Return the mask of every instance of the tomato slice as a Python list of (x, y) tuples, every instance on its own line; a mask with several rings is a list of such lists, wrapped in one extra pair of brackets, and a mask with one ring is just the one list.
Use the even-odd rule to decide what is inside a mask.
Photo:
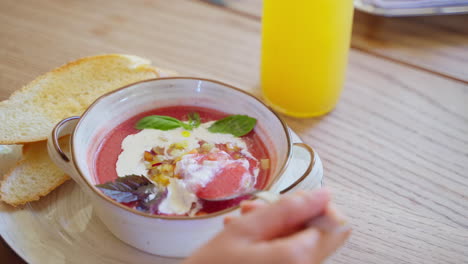
[(241, 162), (234, 162), (229, 164), (217, 173), (213, 180), (205, 186), (200, 188), (196, 193), (199, 198), (204, 199), (214, 199), (221, 198), (234, 195), (240, 192), (243, 187), (244, 177), (250, 174), (247, 169), (243, 166)]

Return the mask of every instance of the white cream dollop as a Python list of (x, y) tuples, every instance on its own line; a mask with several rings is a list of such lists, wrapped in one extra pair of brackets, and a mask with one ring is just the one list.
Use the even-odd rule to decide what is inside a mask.
[(222, 167), (221, 161), (213, 161), (205, 160), (200, 164), (196, 159), (197, 155), (193, 154), (189, 154), (183, 156), (181, 160), (177, 162), (174, 173), (181, 176), (187, 184), (188, 189), (195, 191), (196, 187), (199, 186), (203, 187), (213, 180), (213, 179), (216, 174)]
[[(147, 177), (148, 171), (145, 165), (143, 156), (145, 151), (149, 151), (154, 147), (158, 146), (167, 149), (174, 143), (184, 142), (184, 149), (187, 151), (200, 147), (199, 141), (204, 141), (213, 144), (230, 144), (241, 149), (241, 153), (250, 158), (255, 159), (252, 154), (248, 151), (246, 143), (241, 138), (228, 134), (213, 133), (208, 131), (208, 127), (214, 122), (206, 122), (191, 131), (187, 131), (181, 128), (165, 131), (154, 129), (145, 129), (136, 134), (130, 135), (125, 138), (122, 143), (122, 151), (118, 158), (116, 166), (116, 170), (119, 177), (130, 175), (142, 175)], [(236, 162), (241, 162), (248, 172), (250, 164), (247, 159), (231, 160), (228, 154), (215, 148), (211, 151), (219, 151), (217, 155), (226, 155), (226, 159), (221, 158), (213, 161), (209, 160), (205, 160), (200, 165), (196, 160), (194, 154), (186, 154), (176, 163), (175, 174), (181, 175), (183, 179), (171, 178), (167, 190), (167, 196), (161, 203), (158, 208), (161, 213), (182, 215), (187, 213), (191, 215), (197, 212), (201, 206), (195, 193), (197, 188), (206, 186), (222, 168), (231, 163)], [(246, 186), (252, 183), (252, 175), (244, 175), (242, 184)], [(258, 169), (254, 169), (253, 181), (258, 175)], [(167, 159), (175, 158), (168, 153), (164, 153)]]
[[(161, 203), (158, 208), (161, 213), (167, 214), (171, 214), (182, 215), (191, 212), (195, 213), (197, 211), (192, 210), (200, 207), (197, 196), (192, 192), (187, 191), (187, 187), (184, 181), (179, 179), (171, 178), (168, 186), (167, 187), (167, 196)], [(193, 208), (194, 204), (196, 206)]]

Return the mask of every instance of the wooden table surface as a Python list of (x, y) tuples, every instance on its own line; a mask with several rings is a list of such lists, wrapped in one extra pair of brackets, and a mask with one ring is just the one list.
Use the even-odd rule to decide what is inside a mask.
[[(354, 232), (349, 242), (328, 263), (468, 263), (468, 16), (421, 17), (407, 18), (380, 18), (356, 11), (353, 32), (352, 46), (345, 88), (339, 105), (332, 113), (320, 118), (299, 120), (285, 117), (286, 121), (303, 139), (320, 153), (325, 167), (325, 184), (332, 190), (336, 204), (349, 216)], [(231, 0), (221, 7), (201, 1), (113, 0), (98, 1), (46, 0), (0, 0), (0, 100), (7, 99), (12, 92), (44, 72), (79, 57), (103, 53), (125, 53), (139, 55), (151, 59), (155, 65), (173, 69), (185, 75), (213, 78), (232, 84), (259, 96), (259, 57), (261, 0)], [(2, 243), (0, 247), (0, 259), (6, 263), (23, 263)]]

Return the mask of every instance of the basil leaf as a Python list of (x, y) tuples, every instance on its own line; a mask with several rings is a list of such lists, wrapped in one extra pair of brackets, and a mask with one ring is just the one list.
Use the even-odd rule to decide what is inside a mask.
[(192, 126), (189, 124), (185, 123), (181, 121), (180, 122), (181, 127), (182, 127), (186, 130), (192, 130)]
[(238, 137), (243, 136), (247, 134), (252, 131), (256, 124), (257, 120), (253, 118), (246, 115), (233, 115), (219, 120), (212, 124), (208, 129), (210, 132), (215, 133), (231, 134)]
[(155, 192), (150, 190), (150, 193), (154, 193), (154, 195), (148, 195), (144, 197), (141, 197), (140, 201), (136, 207), (137, 210), (144, 212), (148, 212), (152, 214), (158, 213), (158, 209), (160, 204), (163, 200), (163, 199), (167, 197), (167, 189), (164, 191)]
[(145, 177), (136, 175), (128, 175), (130, 176), (120, 177), (112, 181), (96, 185), (104, 194), (120, 203), (125, 203), (136, 202), (135, 207), (139, 211), (151, 213), (157, 213), (159, 205), (165, 196), (167, 196), (167, 191), (163, 191)]
[(138, 200), (138, 196), (130, 192), (123, 192), (123, 191), (104, 189), (105, 188), (101, 189), (100, 189), (104, 194), (111, 198), (120, 203), (127, 203), (132, 202)]
[(135, 201), (139, 199), (139, 193), (138, 191), (142, 186), (145, 187), (152, 184), (149, 180), (142, 176), (132, 175), (118, 178), (113, 182), (107, 182), (103, 184), (96, 185), (97, 189), (98, 188), (106, 195), (120, 203), (127, 203)]
[(116, 178), (114, 182), (110, 181), (103, 184), (99, 184), (95, 186), (100, 189), (105, 189), (124, 192), (129, 192), (137, 190), (139, 187), (144, 186), (151, 184), (152, 184), (146, 177), (137, 175), (130, 175), (128, 176)]
[(175, 118), (167, 116), (153, 115), (152, 116), (148, 116), (143, 118), (139, 121), (138, 122), (136, 126), (137, 129), (156, 129), (165, 131), (174, 129), (180, 127), (184, 127), (184, 129), (187, 129), (186, 124)]
[(188, 124), (193, 128), (197, 128), (201, 124), (201, 120), (199, 114), (196, 112), (192, 112), (188, 114), (188, 120), (189, 120)]

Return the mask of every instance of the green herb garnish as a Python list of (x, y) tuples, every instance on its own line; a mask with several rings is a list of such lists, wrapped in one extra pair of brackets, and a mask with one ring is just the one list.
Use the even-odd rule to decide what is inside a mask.
[(188, 114), (188, 118), (189, 122), (188, 123), (191, 127), (195, 128), (199, 127), (199, 126), (201, 123), (200, 117), (198, 113), (196, 112), (192, 112)]
[[(172, 117), (156, 115), (148, 116), (141, 119), (136, 126), (137, 129), (156, 129), (166, 131), (181, 127), (187, 130), (191, 130), (200, 126), (201, 122), (200, 115), (196, 112), (192, 112), (188, 114), (188, 122), (186, 123)], [(231, 134), (237, 137), (240, 137), (245, 135), (252, 131), (256, 124), (257, 119), (244, 115), (232, 115), (214, 122), (208, 129), (209, 132), (216, 133)]]
[(130, 203), (134, 202), (137, 210), (154, 214), (157, 213), (158, 207), (160, 203), (165, 196), (165, 192), (156, 186), (145, 177), (137, 175), (128, 175), (130, 176), (120, 177), (112, 181), (96, 185), (96, 187), (109, 197), (120, 203)]
[(136, 128), (139, 129), (156, 129), (165, 131), (174, 129), (179, 127), (183, 127), (184, 129), (191, 130), (193, 127), (189, 124), (187, 124), (175, 118), (167, 116), (153, 115), (152, 116), (148, 116), (143, 118), (137, 123)]
[(211, 133), (218, 133), (231, 134), (235, 136), (240, 137), (245, 135), (252, 131), (256, 124), (257, 119), (244, 115), (233, 115), (219, 120), (212, 124), (208, 129)]

